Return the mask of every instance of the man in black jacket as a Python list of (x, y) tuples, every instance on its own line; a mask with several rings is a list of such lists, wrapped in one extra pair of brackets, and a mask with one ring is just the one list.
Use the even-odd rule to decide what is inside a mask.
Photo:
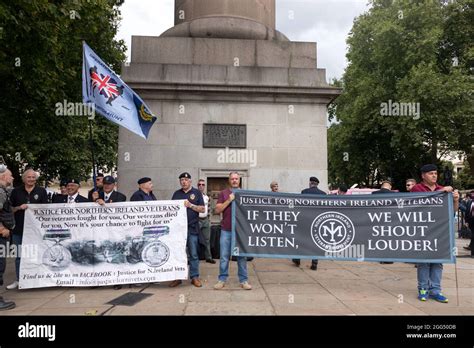
[(116, 181), (115, 181), (114, 177), (109, 175), (109, 176), (104, 177), (103, 182), (103, 191), (99, 192), (93, 192), (92, 195), (93, 201), (99, 203), (97, 204), (103, 205), (106, 203), (125, 202), (127, 197), (123, 194), (115, 190), (115, 185)]
[(95, 179), (95, 187), (88, 191), (88, 201), (92, 202), (93, 200), (93, 193), (95, 192), (99, 192), (97, 193), (103, 192), (103, 182), (104, 176), (102, 173), (98, 173)]
[(391, 188), (392, 190), (392, 185), (391, 181), (387, 180), (383, 180), (382, 183), (380, 190), (376, 191), (373, 191), (372, 194), (379, 194), (392, 193)]
[(469, 229), (471, 230), (471, 241), (469, 245), (464, 247), (464, 249), (469, 250), (471, 253), (471, 257), (474, 257), (474, 191), (471, 191), (469, 195), (469, 199), (468, 197), (464, 202), (460, 203), (460, 209), (465, 211), (464, 212), (464, 217)]
[(51, 203), (61, 203), (64, 199), (64, 197), (67, 197), (67, 184), (68, 180), (64, 178), (60, 180), (60, 185), (59, 183), (60, 189), (60, 193), (55, 193), (53, 194)]
[[(123, 194), (115, 190), (115, 185), (116, 181), (115, 181), (114, 177), (109, 175), (104, 177), (102, 182), (103, 186), (101, 191), (96, 191), (92, 193), (92, 197), (93, 201), (101, 205), (112, 203), (125, 202), (127, 197)], [(116, 290), (122, 289), (122, 285), (117, 284), (112, 287)]]
[[(301, 194), (311, 194), (322, 195), (326, 195), (326, 193), (318, 188), (319, 180), (315, 177), (314, 176), (309, 178), (309, 188), (305, 189), (301, 191)], [(310, 269), (315, 271), (316, 270), (317, 270), (318, 263), (318, 259), (313, 259), (311, 265)], [(300, 266), (300, 259), (292, 259), (292, 261), (295, 265)]]
[(21, 253), (20, 252), (22, 243), (24, 226), (25, 212), (29, 204), (48, 204), (48, 195), (46, 189), (37, 185), (37, 181), (39, 174), (29, 167), (22, 175), (23, 185), (15, 188), (11, 193), (10, 200), (15, 218), (15, 227), (12, 233), (12, 243), (16, 246), (17, 254), (15, 261), (16, 278), (14, 282), (5, 287), (9, 290), (18, 288), (19, 284), (19, 278)]
[[(392, 190), (392, 185), (391, 181), (387, 180), (383, 180), (382, 183), (380, 190), (376, 191), (373, 191), (372, 194), (381, 194), (392, 193), (391, 188)], [(379, 263), (382, 264), (393, 264), (393, 262), (389, 262), (383, 261)]]
[[(10, 233), (13, 229), (15, 225), (15, 221), (13, 212), (9, 201), (10, 193), (7, 189), (13, 182), (13, 177), (11, 171), (7, 169), (5, 165), (1, 165), (0, 170), (0, 242), (4, 250), (8, 250), (6, 246), (10, 236)], [(6, 263), (6, 255), (0, 255), (0, 286), (3, 286), (3, 275), (5, 271)], [(0, 310), (6, 310), (15, 308), (15, 303), (12, 301), (5, 301), (0, 295)]]
[(67, 189), (67, 195), (65, 196), (60, 196), (60, 199), (58, 199), (57, 203), (84, 203), (89, 202), (87, 198), (79, 194), (80, 183), (79, 180), (75, 179), (69, 179), (66, 187)]

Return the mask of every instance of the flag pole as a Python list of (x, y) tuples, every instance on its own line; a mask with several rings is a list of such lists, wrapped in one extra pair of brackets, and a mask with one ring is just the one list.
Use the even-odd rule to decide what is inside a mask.
[[(94, 147), (92, 133), (92, 120), (93, 119), (89, 118), (89, 136), (91, 155), (92, 162), (93, 176), (93, 190), (95, 191), (97, 190), (96, 179), (96, 168), (94, 151)], [(86, 62), (84, 47), (83, 50), (83, 79), (84, 77), (85, 72), (86, 74), (85, 67), (85, 60)], [(86, 43), (83, 39), (82, 42), (83, 48)], [(84, 87), (88, 88), (87, 83)]]
[(92, 121), (93, 120), (89, 119), (89, 134), (90, 146), (92, 162), (93, 174), (93, 187), (95, 192), (97, 190), (96, 181), (96, 168), (94, 151), (94, 147), (92, 133)]

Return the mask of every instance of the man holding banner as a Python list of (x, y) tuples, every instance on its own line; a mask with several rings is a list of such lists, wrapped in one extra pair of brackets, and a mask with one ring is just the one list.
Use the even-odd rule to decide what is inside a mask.
[[(181, 189), (176, 191), (172, 196), (172, 200), (183, 199), (186, 207), (188, 224), (187, 231), (187, 245), (189, 253), (190, 274), (191, 283), (196, 287), (202, 287), (202, 284), (199, 278), (199, 257), (198, 255), (200, 231), (199, 226), (199, 213), (203, 213), (205, 209), (203, 197), (200, 191), (192, 186), (191, 175), (184, 171), (179, 177)], [(175, 280), (168, 286), (173, 287), (180, 285), (183, 281), (179, 280)]]
[[(231, 256), (232, 226), (232, 213), (231, 204), (235, 197), (232, 190), (240, 189), (240, 176), (236, 171), (229, 174), (229, 183), (231, 187), (220, 192), (215, 210), (216, 214), (222, 213), (223, 217), (221, 223), (220, 250), (220, 267), (218, 280), (213, 289), (219, 290), (224, 288), (228, 276), (229, 262)], [(251, 290), (252, 286), (248, 283), (247, 264), (247, 257), (237, 256), (238, 270), (238, 276), (241, 287), (246, 290)]]
[[(434, 298), (437, 302), (447, 303), (448, 299), (441, 293), (441, 284), (443, 265), (440, 263), (419, 263), (417, 266), (418, 288), (418, 298), (422, 301), (426, 301), (429, 297)], [(454, 211), (458, 211), (459, 199), (459, 194), (457, 190), (453, 191), (452, 186), (442, 186), (437, 183), (437, 169), (436, 165), (430, 164), (422, 166), (421, 171), (422, 181), (414, 186), (411, 190), (411, 192), (430, 192), (435, 191), (453, 192), (454, 206)]]

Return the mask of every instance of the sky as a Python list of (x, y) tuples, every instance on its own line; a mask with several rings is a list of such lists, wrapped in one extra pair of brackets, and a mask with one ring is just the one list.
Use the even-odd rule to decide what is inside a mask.
[[(317, 68), (326, 68), (326, 75), (328, 82), (335, 78), (341, 78), (347, 65), (346, 54), (346, 39), (351, 29), (355, 18), (369, 9), (367, 0), (276, 0), (276, 29), (280, 31), (293, 41), (317, 42)], [(129, 54), (132, 35), (158, 36), (174, 25), (174, 0), (126, 0), (121, 9), (122, 19), (117, 38), (125, 41), (129, 50), (126, 54)]]

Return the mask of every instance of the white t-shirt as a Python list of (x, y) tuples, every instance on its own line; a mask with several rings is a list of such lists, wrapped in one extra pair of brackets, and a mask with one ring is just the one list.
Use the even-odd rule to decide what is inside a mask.
[(205, 211), (203, 213), (199, 213), (199, 218), (206, 218), (208, 215), (209, 209), (208, 204), (209, 206), (209, 196), (203, 193), (202, 195), (204, 200)]

